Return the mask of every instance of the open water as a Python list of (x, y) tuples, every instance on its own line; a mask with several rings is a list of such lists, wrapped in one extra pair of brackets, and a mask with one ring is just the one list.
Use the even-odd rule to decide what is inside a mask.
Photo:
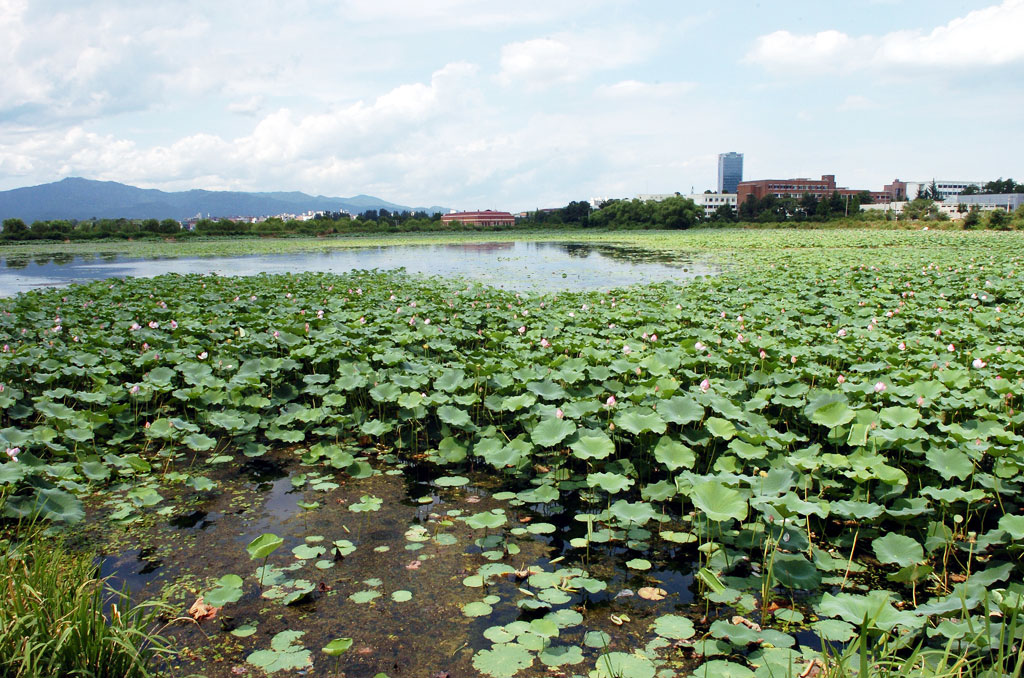
[(721, 273), (720, 265), (708, 259), (676, 253), (664, 253), (628, 247), (574, 243), (500, 242), (433, 245), (405, 245), (280, 254), (204, 257), (134, 258), (118, 254), (64, 255), (0, 255), (0, 296), (8, 296), (40, 287), (61, 286), (106, 278), (151, 277), (166, 273), (244, 276), (266, 273), (334, 272), (375, 269), (390, 270), (404, 268), (408, 273), (462, 277), (502, 288), (540, 291), (609, 289), (639, 283), (679, 280)]

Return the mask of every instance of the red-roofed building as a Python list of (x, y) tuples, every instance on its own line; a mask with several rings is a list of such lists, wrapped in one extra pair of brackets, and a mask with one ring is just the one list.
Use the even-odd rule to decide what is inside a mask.
[(483, 211), (462, 212), (443, 215), (441, 218), (442, 223), (447, 224), (453, 222), (459, 222), (470, 226), (489, 227), (514, 226), (515, 220), (512, 214), (505, 212), (487, 210)]

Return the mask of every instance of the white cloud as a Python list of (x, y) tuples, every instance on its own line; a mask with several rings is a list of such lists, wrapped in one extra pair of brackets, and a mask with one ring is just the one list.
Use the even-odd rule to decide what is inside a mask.
[(553, 85), (577, 82), (596, 72), (614, 69), (641, 62), (652, 54), (657, 46), (657, 36), (641, 35), (624, 28), (616, 31), (594, 31), (575, 33), (560, 33), (553, 36), (506, 44), (501, 50), (499, 82), (506, 85), (520, 83), (531, 89), (542, 89)]
[[(451, 63), (433, 73), (428, 83), (412, 83), (396, 87), (373, 100), (319, 113), (305, 113), (285, 108), (266, 114), (246, 135), (231, 139), (208, 133), (191, 133), (168, 144), (145, 146), (113, 134), (97, 134), (77, 125), (65, 132), (39, 130), (29, 134), (0, 136), (0, 172), (29, 176), (47, 166), (56, 167), (58, 176), (75, 175), (169, 189), (201, 187), (242, 189), (290, 187), (336, 194), (345, 187), (369, 185), (380, 179), (364, 174), (369, 167), (377, 177), (392, 175), (394, 184), (400, 184), (409, 167), (421, 168), (425, 177), (435, 170), (431, 156), (443, 137), (448, 145), (457, 132), (446, 132), (449, 121), (461, 121), (465, 115), (480, 116), (487, 106), (475, 93), (478, 68), (471, 63)], [(391, 191), (405, 190), (389, 184)]]
[(346, 19), (369, 23), (384, 22), (392, 28), (422, 30), (426, 27), (459, 27), (483, 29), (542, 22), (572, 13), (586, 1), (552, 3), (545, 0), (521, 0), (515, 4), (483, 3), (478, 0), (394, 0), (345, 0), (337, 12)]
[(879, 108), (878, 104), (870, 98), (859, 95), (849, 95), (837, 106), (837, 111), (844, 112), (873, 110)]
[(602, 85), (596, 88), (595, 93), (598, 97), (613, 99), (659, 99), (676, 97), (690, 93), (696, 88), (695, 83), (687, 82), (668, 82), (648, 83), (635, 80), (625, 80), (611, 85)]
[(892, 32), (882, 35), (851, 36), (837, 30), (829, 30), (811, 34), (796, 34), (782, 30), (759, 37), (743, 60), (749, 63), (756, 63), (770, 70), (790, 74), (827, 73), (847, 73), (866, 69), (929, 68), (973, 69), (997, 66), (1024, 61), (1024, 41), (1020, 37), (1024, 31), (1024, 0), (1006, 0), (1001, 4), (970, 12), (930, 31), (910, 30)]

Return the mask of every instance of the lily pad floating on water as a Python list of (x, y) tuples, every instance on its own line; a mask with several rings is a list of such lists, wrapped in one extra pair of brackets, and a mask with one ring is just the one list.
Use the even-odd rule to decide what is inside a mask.
[(755, 673), (745, 666), (730, 661), (714, 659), (706, 662), (697, 668), (692, 675), (696, 678), (754, 678)]
[(696, 632), (695, 628), (692, 622), (689, 618), (678, 615), (669, 614), (661, 616), (654, 621), (653, 628), (654, 633), (662, 637), (674, 640), (686, 640), (692, 637)]
[(277, 633), (271, 641), (271, 649), (255, 651), (247, 656), (246, 661), (268, 673), (272, 673), (283, 670), (299, 669), (312, 665), (311, 652), (296, 643), (306, 633), (302, 631), (293, 631), (289, 630)]
[(243, 580), (238, 575), (228, 574), (221, 577), (216, 583), (217, 587), (203, 595), (203, 600), (209, 605), (216, 607), (223, 607), (225, 604), (237, 602), (242, 596), (242, 588)]
[(488, 615), (493, 611), (493, 607), (485, 602), (479, 601), (473, 601), (463, 606), (462, 609), (463, 615), (469, 617), (478, 617)]
[(434, 484), (440, 487), (457, 487), (465, 485), (471, 481), (467, 478), (462, 476), (445, 476), (435, 480)]
[(410, 591), (406, 590), (397, 590), (392, 593), (391, 597), (394, 602), (405, 602), (411, 600), (413, 595)]
[(358, 604), (366, 604), (381, 596), (381, 592), (374, 590), (365, 590), (363, 591), (355, 592), (349, 596), (349, 599)]
[(504, 643), (496, 645), (491, 650), (482, 650), (473, 655), (473, 666), (482, 673), (493, 678), (512, 678), (518, 672), (531, 666), (534, 661), (534, 654), (518, 643)]
[(656, 673), (656, 667), (650, 659), (634, 654), (622, 652), (609, 652), (598, 657), (595, 664), (595, 674), (597, 678), (653, 678)]

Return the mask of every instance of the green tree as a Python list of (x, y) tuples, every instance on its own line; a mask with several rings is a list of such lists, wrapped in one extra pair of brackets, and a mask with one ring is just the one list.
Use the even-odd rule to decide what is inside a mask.
[(981, 224), (981, 213), (980, 209), (977, 205), (973, 205), (966, 214), (963, 220), (963, 228), (968, 230), (976, 228)]
[(988, 226), (993, 229), (1000, 230), (1007, 230), (1010, 228), (1011, 220), (1009, 214), (1004, 210), (998, 208), (989, 212), (988, 221)]
[(28, 234), (28, 227), (22, 219), (16, 218), (8, 218), (3, 221), (3, 234), (6, 239), (22, 239)]
[(746, 199), (739, 206), (739, 214), (740, 220), (747, 221), (751, 221), (755, 219), (757, 215), (757, 199), (752, 194), (748, 194)]
[(721, 223), (734, 222), (736, 219), (735, 211), (731, 205), (727, 204), (722, 204), (717, 207), (710, 217), (710, 221), (716, 223)]
[(699, 218), (697, 205), (691, 199), (680, 197), (672, 197), (655, 204), (655, 222), (658, 227), (672, 229), (687, 229), (696, 224)]

